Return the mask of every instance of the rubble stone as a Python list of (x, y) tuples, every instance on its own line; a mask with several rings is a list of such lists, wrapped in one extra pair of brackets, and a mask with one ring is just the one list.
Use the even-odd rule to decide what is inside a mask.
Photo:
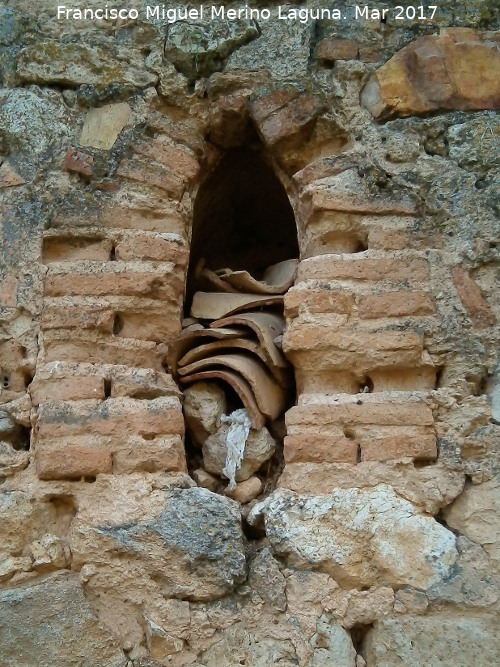
[[(259, 431), (251, 429), (247, 440), (245, 446), (243, 457), (240, 467), (236, 471), (236, 482), (242, 482), (248, 479), (267, 461), (272, 457), (276, 448), (276, 443), (265, 426)], [(228, 425), (222, 424), (217, 431), (206, 440), (203, 446), (203, 455), (205, 468), (210, 472), (214, 473), (220, 476), (225, 465), (227, 448), (225, 442), (227, 433), (229, 429)]]

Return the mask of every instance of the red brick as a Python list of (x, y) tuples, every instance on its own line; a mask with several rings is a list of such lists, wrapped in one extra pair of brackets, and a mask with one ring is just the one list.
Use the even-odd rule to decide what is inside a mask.
[(355, 465), (357, 461), (357, 445), (350, 439), (340, 436), (302, 435), (297, 436), (286, 436), (284, 440), (284, 457), (286, 463), (299, 462), (328, 462), (349, 463)]
[(411, 315), (420, 316), (429, 315), (435, 312), (434, 303), (427, 293), (423, 292), (397, 291), (392, 291), (377, 295), (372, 295), (360, 296), (358, 302), (358, 315), (363, 319), (372, 319), (377, 318), (411, 316)]
[(179, 401), (169, 398), (159, 398), (146, 401), (122, 398), (103, 401), (87, 401), (44, 404), (40, 406), (38, 422), (38, 439), (49, 439), (80, 435), (84, 436), (90, 432), (94, 435), (108, 436), (120, 439), (132, 435), (140, 435), (147, 439), (163, 435), (184, 435), (184, 421)]
[(251, 114), (254, 120), (259, 124), (271, 115), (293, 100), (297, 98), (298, 92), (292, 88), (288, 88), (286, 89), (276, 90), (270, 93), (264, 94), (253, 101), (250, 105)]
[(198, 161), (188, 149), (179, 145), (174, 145), (164, 137), (160, 136), (148, 142), (146, 141), (142, 142), (135, 147), (135, 152), (141, 155), (149, 158), (167, 167), (174, 173), (181, 174), (191, 181), (197, 176), (200, 168)]
[(495, 325), (495, 318), (483, 298), (480, 290), (477, 284), (461, 266), (455, 266), (453, 270), (453, 282), (458, 294), (472, 321), (475, 328), (481, 329)]
[(264, 139), (270, 146), (274, 146), (283, 140), (293, 138), (297, 140), (306, 140), (311, 131), (317, 117), (321, 110), (321, 106), (318, 102), (316, 98), (304, 95), (294, 100), (262, 122), (259, 129)]
[(380, 461), (397, 460), (405, 457), (409, 457), (415, 460), (431, 460), (437, 458), (437, 450), (436, 437), (432, 435), (404, 436), (396, 436), (371, 439), (365, 442), (361, 442), (361, 461)]
[(349, 60), (356, 59), (358, 55), (358, 43), (352, 40), (337, 38), (326, 38), (319, 42), (317, 50), (317, 59), (329, 62), (333, 62), (338, 59), (343, 60)]
[(112, 333), (114, 324), (115, 314), (113, 310), (88, 310), (82, 307), (78, 308), (73, 307), (69, 307), (65, 309), (59, 308), (47, 308), (42, 312), (41, 325), (42, 330), (56, 329), (63, 328), (80, 330), (85, 329), (91, 329), (109, 333)]
[(70, 237), (65, 238), (57, 237), (46, 237), (43, 241), (42, 259), (44, 263), (55, 261), (84, 260), (105, 261), (109, 261), (112, 242), (110, 239), (100, 239), (84, 237), (80, 238)]
[(134, 340), (131, 345), (128, 339), (115, 338), (107, 340), (76, 340), (74, 335), (65, 339), (49, 339), (45, 334), (43, 348), (43, 361), (47, 363), (55, 361), (68, 361), (82, 363), (99, 363), (149, 368), (161, 371), (165, 352), (153, 342), (143, 342), (139, 344)]
[(97, 449), (75, 446), (65, 446), (61, 443), (54, 446), (39, 446), (35, 454), (35, 466), (38, 477), (43, 480), (70, 479), (78, 479), (84, 476), (93, 476), (112, 472), (112, 458), (111, 453)]
[(354, 300), (354, 295), (351, 293), (325, 289), (304, 290), (293, 288), (286, 293), (284, 301), (285, 316), (288, 318), (297, 317), (298, 313), (306, 312), (311, 314), (324, 313), (342, 313), (349, 314)]
[(186, 188), (185, 180), (168, 168), (161, 165), (142, 160), (135, 159), (122, 161), (117, 171), (117, 175), (127, 179), (162, 189), (175, 199), (180, 200)]
[(297, 279), (297, 283), (307, 280), (333, 280), (337, 279), (368, 280), (378, 281), (389, 280), (397, 282), (419, 282), (427, 280), (429, 275), (428, 261), (420, 258), (410, 258), (402, 260), (396, 259), (372, 259), (368, 258), (356, 259), (342, 259), (332, 254), (303, 260), (299, 265)]
[(90, 296), (141, 296), (154, 299), (177, 301), (183, 290), (183, 286), (181, 278), (176, 272), (168, 271), (135, 272), (126, 270), (118, 271), (105, 268), (92, 273), (78, 273), (69, 271), (64, 273), (49, 271), (45, 279), (45, 296), (69, 296), (73, 295)]
[(71, 378), (37, 379), (36, 376), (30, 387), (30, 392), (34, 406), (46, 402), (54, 402), (87, 399), (104, 399), (104, 378), (96, 376), (76, 376)]
[(174, 241), (167, 240), (158, 235), (151, 236), (133, 237), (124, 240), (116, 245), (116, 259), (120, 261), (148, 260), (157, 261), (169, 261), (183, 268), (186, 267), (188, 259), (188, 251), (186, 247)]
[(126, 442), (113, 454), (113, 470), (116, 474), (138, 472), (187, 472), (184, 446), (180, 436), (172, 436), (170, 437), (159, 437), (149, 441), (145, 441), (139, 438), (127, 438)]
[(338, 435), (339, 427), (358, 425), (410, 425), (429, 426), (434, 424), (432, 412), (424, 402), (392, 403), (388, 401), (379, 403), (367, 402), (360, 398), (360, 403), (348, 403), (296, 406), (291, 408), (286, 414), (287, 431), (289, 435), (297, 435), (306, 433), (310, 435), (327, 435), (333, 426), (333, 433)]
[(92, 176), (93, 157), (74, 148), (68, 148), (65, 155), (64, 166), (67, 171), (71, 172), (75, 172), (88, 177)]

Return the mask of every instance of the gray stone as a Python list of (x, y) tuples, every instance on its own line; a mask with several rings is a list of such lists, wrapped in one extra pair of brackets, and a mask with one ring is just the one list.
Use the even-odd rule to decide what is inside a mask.
[(254, 22), (245, 20), (223, 21), (219, 19), (214, 19), (206, 24), (199, 23), (177, 22), (169, 28), (165, 48), (165, 55), (179, 71), (191, 80), (209, 76), (213, 73), (222, 69), (227, 58), (235, 50), (259, 36), (259, 30)]
[(68, 667), (125, 667), (127, 660), (114, 637), (98, 620), (85, 596), (75, 576), (63, 574), (56, 574), (25, 587), (0, 591), (0, 639), (2, 667), (53, 667), (57, 665)]
[(175, 597), (193, 600), (213, 599), (226, 594), (243, 582), (246, 576), (246, 564), (244, 552), (244, 541), (241, 525), (239, 505), (233, 501), (202, 488), (175, 489), (167, 493), (158, 514), (142, 521), (106, 527), (95, 527), (96, 533), (110, 538), (122, 557), (139, 558), (147, 571), (154, 574), (156, 581), (161, 583), (164, 593)]
[[(236, 471), (235, 480), (239, 482), (249, 479), (263, 464), (271, 458), (274, 453), (276, 448), (276, 443), (265, 426), (258, 431), (251, 429), (248, 438), (246, 442), (242, 461), (240, 466)], [(210, 472), (221, 476), (226, 460), (226, 447), (225, 442), (227, 433), (229, 429), (228, 425), (224, 424), (204, 442), (203, 449), (204, 467)]]
[(16, 429), (16, 425), (14, 421), (10, 415), (5, 411), (0, 409), (0, 438), (4, 438), (13, 434)]
[(293, 643), (289, 640), (280, 640), (253, 634), (239, 624), (235, 627), (224, 629), (221, 634), (221, 639), (209, 649), (203, 653), (200, 659), (200, 663), (209, 667), (234, 667), (238, 665), (248, 665), (252, 667), (269, 667), (274, 664), (283, 667), (296, 667), (298, 663), (296, 652)]
[(194, 444), (201, 447), (205, 441), (211, 434), (215, 433), (220, 423), (220, 418), (227, 410), (227, 406), (226, 397), (223, 389), (213, 382), (197, 382), (185, 389), (184, 394), (183, 409), (187, 430)]
[(367, 636), (364, 655), (370, 667), (423, 667), (424, 665), (446, 667), (491, 667), (498, 664), (500, 644), (497, 626), (495, 622), (487, 618), (434, 614), (426, 616), (408, 616), (378, 621)]
[(83, 85), (108, 86), (115, 84), (128, 84), (133, 87), (144, 88), (156, 84), (157, 76), (144, 68), (138, 68), (121, 61), (114, 59), (111, 53), (98, 47), (93, 48), (87, 45), (73, 42), (64, 44), (54, 40), (47, 40), (24, 48), (20, 53), (17, 62), (17, 75), (22, 81), (45, 85), (53, 84), (72, 87)]
[(286, 582), (284, 577), (279, 568), (278, 563), (272, 554), (269, 548), (265, 546), (253, 560), (250, 565), (249, 574), (249, 584), (260, 596), (264, 600), (280, 611), (285, 611), (287, 605), (286, 596)]
[(28, 154), (32, 157), (45, 151), (57, 139), (70, 134), (69, 126), (65, 117), (65, 108), (61, 98), (57, 93), (47, 92), (35, 89), (20, 89), (0, 91), (0, 136), (6, 148), (10, 152), (18, 151)]
[(318, 621), (317, 626), (317, 631), (310, 641), (315, 648), (313, 655), (307, 666), (308, 667), (355, 667), (356, 653), (349, 633), (337, 623), (331, 623), (326, 615), (322, 615)]
[(327, 496), (298, 496), (284, 489), (277, 490), (266, 499), (254, 506), (248, 518), (250, 523), (258, 522), (260, 515), (264, 516), (267, 536), (275, 553), (287, 558), (290, 564), (300, 568), (311, 567), (325, 572), (344, 587), (353, 587), (379, 585), (396, 586), (409, 585), (426, 589), (449, 577), (457, 557), (454, 535), (431, 517), (420, 514), (412, 504), (396, 495), (392, 487), (381, 484), (370, 490), (351, 489), (337, 489)]

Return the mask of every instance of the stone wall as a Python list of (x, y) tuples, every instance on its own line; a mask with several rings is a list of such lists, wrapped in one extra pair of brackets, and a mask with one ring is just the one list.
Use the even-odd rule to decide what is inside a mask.
[[(498, 661), (498, 602), (500, 591), (500, 388), (498, 275), (500, 231), (500, 118), (500, 16), (495, 1), (474, 0), (461, 9), (445, 1), (432, 21), (395, 21), (393, 2), (386, 16), (356, 19), (354, 5), (339, 3), (348, 20), (278, 20), (273, 2), (273, 19), (176, 23), (144, 19), (145, 3), (129, 4), (141, 10), (140, 20), (57, 21), (55, 2), (18, 0), (0, 5), (0, 163), (2, 263), (0, 267), (0, 662), (2, 666), (230, 667), (234, 665), (300, 667), (490, 666)], [(286, 330), (281, 346), (295, 373), (297, 399), (286, 413), (282, 466), (258, 499), (245, 505), (198, 485), (187, 471), (181, 394), (166, 362), (168, 348), (180, 333), (196, 194), (228, 150), (241, 146), (259, 151), (284, 186), (295, 214), (301, 259), (294, 286), (285, 295)], [(322, 8), (314, 1), (286, 6), (286, 11)]]

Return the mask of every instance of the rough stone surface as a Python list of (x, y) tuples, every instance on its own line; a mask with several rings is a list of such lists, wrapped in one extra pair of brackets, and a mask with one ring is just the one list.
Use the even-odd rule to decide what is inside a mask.
[(411, 617), (384, 620), (377, 623), (374, 629), (369, 632), (366, 642), (366, 653), (367, 663), (376, 667), (419, 667), (424, 664), (439, 664), (445, 667), (467, 667), (472, 664), (485, 667), (494, 663), (498, 654), (498, 637), (490, 618), (460, 617), (443, 614), (436, 614), (425, 617)]
[(301, 567), (311, 567), (327, 572), (337, 581), (351, 585), (370, 586), (374, 584), (399, 586), (410, 585), (425, 589), (444, 579), (450, 574), (457, 557), (454, 536), (431, 518), (418, 514), (411, 503), (399, 498), (389, 486), (380, 485), (371, 491), (363, 491), (356, 489), (337, 490), (328, 496), (296, 496), (283, 490), (278, 491), (252, 509), (250, 521), (263, 514), (268, 537), (274, 549), (292, 564)]
[(92, 665), (107, 667), (125, 667), (127, 660), (117, 641), (98, 619), (86, 598), (75, 576), (57, 574), (19, 589), (0, 590), (1, 609), (0, 640), (2, 648), (2, 662), (8, 667), (18, 667), (22, 664), (46, 667), (62, 663), (69, 666)]
[[(251, 429), (245, 445), (242, 462), (236, 471), (235, 478), (238, 483), (249, 479), (262, 465), (272, 457), (277, 444), (265, 426), (259, 431)], [(207, 471), (220, 475), (225, 466), (227, 449), (225, 443), (229, 425), (222, 424), (217, 431), (206, 440), (203, 446), (203, 453), (204, 465)]]
[(223, 389), (214, 383), (202, 382), (197, 382), (185, 389), (184, 394), (183, 408), (187, 430), (194, 444), (201, 448), (209, 436), (215, 433), (220, 425), (220, 417), (227, 412), (227, 402)]

